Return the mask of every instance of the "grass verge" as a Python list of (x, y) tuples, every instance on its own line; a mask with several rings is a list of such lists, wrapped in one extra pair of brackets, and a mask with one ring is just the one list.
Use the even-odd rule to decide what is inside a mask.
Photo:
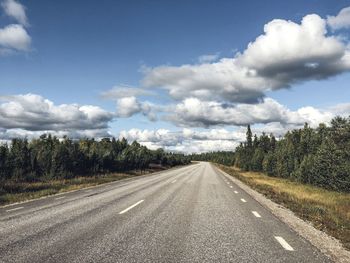
[(119, 173), (113, 173), (101, 175), (91, 176), (77, 177), (69, 179), (61, 179), (46, 181), (28, 183), (30, 182), (21, 182), (9, 181), (0, 183), (0, 205), (5, 205), (17, 202), (20, 202), (32, 199), (34, 199), (55, 194), (84, 188), (119, 180), (151, 173), (155, 171), (150, 170), (142, 173), (141, 172)]
[(345, 248), (350, 250), (350, 194), (331, 191), (309, 185), (303, 184), (286, 179), (268, 176), (262, 173), (254, 172), (244, 172), (236, 168), (222, 165), (216, 165), (230, 175), (235, 177), (275, 202), (280, 204), (288, 208), (301, 218), (312, 223), (314, 227), (325, 232), (341, 241)]

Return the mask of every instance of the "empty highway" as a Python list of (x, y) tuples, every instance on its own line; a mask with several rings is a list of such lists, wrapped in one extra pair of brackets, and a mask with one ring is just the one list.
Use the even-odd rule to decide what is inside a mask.
[(215, 168), (208, 163), (200, 163), (149, 175), (120, 181), (24, 203), (0, 208), (0, 262), (299, 262), (330, 262), (323, 254), (274, 216)]

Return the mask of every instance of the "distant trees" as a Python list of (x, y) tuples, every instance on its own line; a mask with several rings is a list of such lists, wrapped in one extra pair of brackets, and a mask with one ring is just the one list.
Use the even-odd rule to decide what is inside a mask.
[(120, 140), (105, 138), (99, 141), (92, 139), (71, 140), (67, 137), (59, 139), (50, 135), (42, 135), (40, 138), (31, 140), (30, 142), (26, 139), (13, 139), (9, 145), (5, 144), (0, 145), (0, 182), (7, 180), (27, 181), (48, 180), (58, 178), (68, 178), (79, 176), (113, 172), (119, 172), (133, 170), (144, 170), (148, 168), (151, 163), (160, 164), (163, 166), (172, 166), (190, 163), (190, 158), (182, 154), (170, 153), (160, 149), (153, 151), (142, 145), (136, 142), (129, 144), (124, 138)]
[(228, 151), (219, 151), (217, 152), (211, 152), (198, 154), (194, 154), (190, 155), (191, 160), (196, 161), (209, 161), (225, 165), (230, 166), (234, 164), (234, 152)]
[(332, 120), (330, 128), (321, 123), (317, 129), (310, 128), (306, 123), (302, 129), (294, 130), (287, 132), (284, 137), (277, 141), (273, 135), (268, 136), (263, 133), (260, 137), (254, 136), (254, 140), (248, 125), (246, 142), (242, 143), (236, 148), (235, 157), (235, 165), (245, 170), (258, 171), (264, 172), (271, 176), (275, 176), (287, 178), (333, 190), (350, 192), (350, 118), (345, 118), (337, 117)]

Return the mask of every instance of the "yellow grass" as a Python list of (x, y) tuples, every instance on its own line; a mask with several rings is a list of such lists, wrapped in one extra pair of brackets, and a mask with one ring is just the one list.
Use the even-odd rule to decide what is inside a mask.
[(340, 240), (348, 250), (350, 247), (350, 194), (326, 190), (318, 187), (303, 184), (282, 178), (270, 177), (262, 173), (252, 172), (243, 172), (236, 168), (219, 165), (219, 167), (229, 174), (236, 177), (245, 183), (274, 201), (281, 204), (290, 209), (300, 217), (311, 222), (317, 228), (327, 233)]
[(60, 179), (43, 182), (25, 183), (27, 182), (7, 182), (0, 186), (0, 191), (0, 205), (4, 205), (16, 202), (20, 202), (41, 197), (69, 191), (76, 190), (118, 180), (138, 175), (136, 173), (132, 174), (114, 173), (112, 174), (101, 175), (95, 176), (79, 177), (70, 179)]

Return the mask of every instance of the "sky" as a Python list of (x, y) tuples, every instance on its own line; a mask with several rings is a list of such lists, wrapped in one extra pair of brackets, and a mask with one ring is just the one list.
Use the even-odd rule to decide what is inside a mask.
[(256, 0), (234, 1), (180, 0), (176, 1), (160, 0), (119, 1), (111, 0), (96, 1), (0, 0), (0, 140), (5, 142), (16, 137), (35, 138), (46, 132), (60, 137), (67, 135), (72, 138), (93, 137), (124, 137), (131, 141), (136, 140), (153, 149), (161, 147), (171, 151), (196, 152), (223, 150), (233, 150), (245, 137), (246, 126), (250, 124), (254, 133), (272, 133), (281, 137), (286, 131), (302, 127), (306, 121), (311, 127), (316, 127), (321, 123), (328, 123), (336, 116), (350, 116), (350, 0), (316, 0), (302, 1)]

